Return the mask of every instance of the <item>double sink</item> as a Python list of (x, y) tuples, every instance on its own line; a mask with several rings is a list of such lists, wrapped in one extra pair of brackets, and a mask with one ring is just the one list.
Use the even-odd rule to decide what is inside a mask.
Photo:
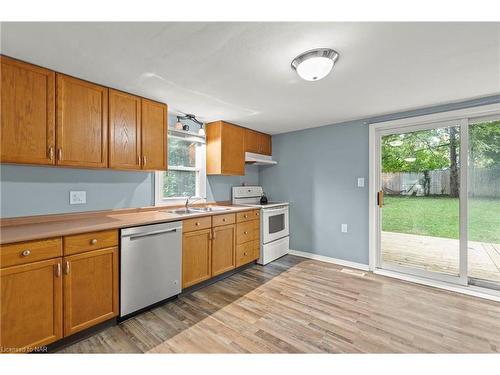
[(230, 210), (230, 208), (218, 206), (204, 206), (202, 207), (195, 207), (181, 208), (173, 210), (168, 210), (167, 212), (169, 213), (180, 214), (180, 215), (185, 214), (206, 213), (204, 212), (219, 212), (226, 211)]

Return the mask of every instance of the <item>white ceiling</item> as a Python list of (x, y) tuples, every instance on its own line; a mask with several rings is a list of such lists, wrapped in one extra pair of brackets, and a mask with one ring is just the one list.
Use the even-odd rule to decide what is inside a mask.
[[(1, 23), (2, 53), (92, 81), (168, 103), (171, 110), (197, 114), (204, 121), (222, 119), (273, 134), (432, 105), (500, 93), (500, 23), (177, 23)], [(340, 57), (331, 74), (319, 82), (303, 82), (290, 67), (291, 60), (299, 53), (317, 47), (329, 47), (339, 51)]]

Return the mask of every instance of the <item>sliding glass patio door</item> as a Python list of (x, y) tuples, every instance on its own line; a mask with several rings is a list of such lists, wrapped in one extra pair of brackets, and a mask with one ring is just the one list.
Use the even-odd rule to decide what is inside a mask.
[(378, 263), (380, 268), (456, 283), (464, 283), (465, 278), (461, 271), (461, 263), (463, 259), (460, 240), (461, 214), (460, 200), (462, 159), (461, 144), (461, 121), (448, 122), (386, 130), (379, 133), (380, 160), (379, 167), (379, 250)]
[(448, 282), (466, 285), (472, 284), (500, 290), (500, 116), (478, 119), (466, 118), (443, 122), (377, 129), (375, 135), (377, 155), (376, 185), (379, 190), (377, 196), (377, 268)]
[(468, 273), (470, 283), (474, 285), (496, 289), (500, 289), (500, 118), (490, 118), (470, 120), (468, 128), (468, 148), (469, 152), (468, 175)]

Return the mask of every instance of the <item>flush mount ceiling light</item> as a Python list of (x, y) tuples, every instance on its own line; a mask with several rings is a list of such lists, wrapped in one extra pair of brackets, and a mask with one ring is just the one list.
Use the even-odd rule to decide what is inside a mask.
[(332, 49), (326, 48), (318, 48), (303, 53), (297, 56), (291, 63), (292, 69), (296, 70), (297, 74), (303, 79), (309, 81), (317, 81), (329, 74), (339, 57), (338, 53)]

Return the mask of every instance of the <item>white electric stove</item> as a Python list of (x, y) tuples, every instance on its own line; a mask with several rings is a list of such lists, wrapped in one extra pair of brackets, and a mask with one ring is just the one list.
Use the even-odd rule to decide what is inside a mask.
[(238, 186), (232, 188), (232, 204), (260, 208), (261, 212), (261, 231), (260, 256), (256, 263), (264, 265), (289, 253), (289, 202), (276, 202), (270, 201), (266, 204), (261, 204), (260, 200), (263, 194), (263, 189), (259, 186)]

